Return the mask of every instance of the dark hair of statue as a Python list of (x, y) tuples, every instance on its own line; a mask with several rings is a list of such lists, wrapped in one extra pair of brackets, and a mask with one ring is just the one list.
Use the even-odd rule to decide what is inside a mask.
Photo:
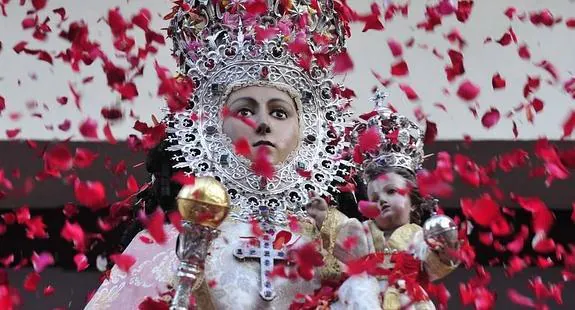
[(367, 182), (373, 181), (383, 174), (393, 172), (406, 179), (410, 187), (409, 195), (411, 204), (413, 208), (410, 214), (410, 222), (415, 224), (420, 225), (431, 215), (430, 199), (427, 199), (422, 196), (418, 188), (415, 174), (406, 168), (375, 165), (364, 170), (364, 177)]

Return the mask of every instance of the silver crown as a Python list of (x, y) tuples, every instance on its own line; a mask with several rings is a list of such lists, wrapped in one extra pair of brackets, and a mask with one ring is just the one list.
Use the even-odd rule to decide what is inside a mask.
[(423, 140), (424, 136), (422, 131), (418, 125), (403, 115), (391, 111), (386, 105), (386, 101), (388, 94), (385, 90), (379, 89), (371, 99), (375, 106), (374, 111), (360, 116), (360, 122), (356, 125), (352, 131), (352, 143), (357, 143), (359, 136), (369, 129), (376, 127), (381, 140), (379, 147), (375, 150), (366, 151), (362, 153), (363, 161), (361, 165), (364, 170), (375, 165), (387, 167), (402, 167), (414, 173), (422, 168), (422, 164), (424, 159)]
[[(169, 34), (174, 43), (174, 53), (181, 72), (193, 81), (195, 89), (188, 108), (184, 111), (169, 113), (165, 120), (168, 125), (168, 138), (173, 144), (167, 149), (175, 152), (176, 168), (185, 168), (197, 175), (217, 176), (229, 190), (233, 207), (229, 215), (236, 219), (246, 221), (253, 217), (270, 220), (276, 223), (285, 223), (290, 214), (306, 216), (302, 207), (307, 201), (310, 188), (326, 196), (339, 172), (338, 158), (344, 147), (339, 141), (344, 134), (347, 113), (340, 111), (344, 103), (334, 90), (338, 86), (332, 80), (333, 74), (327, 61), (344, 49), (346, 22), (339, 20), (338, 5), (331, 0), (318, 0), (317, 6), (308, 0), (294, 0), (290, 1), (270, 0), (243, 1), (237, 0), (183, 0), (172, 10)], [(235, 154), (230, 140), (222, 131), (222, 107), (232, 90), (252, 85), (258, 85), (275, 87), (292, 95), (300, 113), (301, 139), (300, 147), (283, 163), (276, 167), (276, 177), (265, 182), (251, 170), (249, 160)]]

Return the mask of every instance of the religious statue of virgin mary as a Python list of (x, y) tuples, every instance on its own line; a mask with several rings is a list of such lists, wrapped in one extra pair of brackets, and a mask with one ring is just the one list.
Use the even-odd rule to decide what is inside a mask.
[[(336, 235), (333, 231), (344, 216), (334, 208), (329, 208), (324, 221), (318, 224), (306, 211), (311, 192), (328, 200), (348, 175), (343, 167), (347, 166), (342, 154), (347, 150), (343, 137), (347, 122), (346, 99), (339, 95), (340, 86), (333, 81), (333, 61), (344, 49), (345, 38), (349, 35), (344, 5), (335, 0), (178, 0), (172, 13), (168, 33), (174, 43), (173, 54), (179, 65), (179, 74), (193, 80), (194, 91), (186, 108), (180, 111), (168, 111), (163, 119), (168, 135), (156, 152), (163, 153), (160, 167), (154, 173), (152, 189), (156, 189), (156, 202), (167, 210), (173, 205), (177, 189), (163, 183), (169, 174), (180, 171), (197, 178), (210, 177), (219, 181), (227, 191), (230, 204), (229, 214), (218, 228), (219, 234), (210, 244), (206, 255), (204, 272), (193, 293), (197, 309), (288, 309), (297, 297), (314, 294), (321, 280), (339, 276), (339, 266), (331, 254)], [(87, 309), (136, 309), (146, 298), (155, 300), (175, 285), (178, 261), (175, 251), (178, 232), (174, 227), (165, 225), (169, 240), (163, 244), (144, 242), (147, 231), (141, 231), (123, 251), (138, 259), (127, 274), (115, 266), (87, 305)], [(318, 244), (323, 255), (313, 272), (293, 278), (271, 277), (275, 265), (287, 260), (287, 251)], [(263, 155), (270, 163), (274, 173), (264, 173), (255, 166)], [(242, 144), (244, 152), (237, 151)], [(284, 242), (275, 242), (280, 236)]]

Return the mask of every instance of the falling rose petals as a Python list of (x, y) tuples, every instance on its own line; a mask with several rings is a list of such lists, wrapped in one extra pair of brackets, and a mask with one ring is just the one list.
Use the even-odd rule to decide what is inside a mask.
[(35, 216), (25, 223), (26, 227), (26, 234), (27, 238), (31, 239), (42, 238), (48, 238), (48, 234), (45, 230), (46, 226), (43, 221), (43, 218), (39, 216)]
[(478, 96), (480, 92), (480, 88), (475, 84), (468, 80), (465, 80), (459, 87), (457, 93), (458, 96), (462, 99), (468, 101), (474, 100)]
[(364, 217), (369, 218), (375, 218), (379, 216), (381, 212), (381, 209), (380, 209), (378, 204), (374, 202), (361, 200), (363, 201), (359, 201), (358, 205), (358, 209), (359, 211)]
[(107, 141), (111, 144), (117, 144), (117, 141), (112, 132), (109, 123), (108, 123), (104, 126), (103, 131)]
[(536, 305), (534, 300), (533, 299), (523, 295), (518, 292), (514, 289), (508, 289), (507, 291), (507, 295), (510, 300), (515, 304), (525, 307), (536, 308)]
[(170, 222), (178, 231), (178, 232), (182, 232), (183, 229), (181, 221), (182, 219), (181, 213), (178, 211), (173, 211), (169, 213), (168, 214), (168, 218)]
[(82, 136), (89, 139), (97, 139), (98, 137), (98, 125), (96, 120), (90, 118), (86, 118), (80, 125), (79, 130)]
[(47, 4), (47, 0), (31, 0), (32, 4), (35, 10), (37, 10), (37, 11), (42, 9), (45, 8), (46, 4)]
[(378, 149), (381, 142), (381, 135), (379, 129), (376, 127), (371, 127), (359, 135), (358, 140), (358, 144), (360, 152), (372, 152)]
[(234, 152), (238, 155), (246, 157), (250, 156), (252, 152), (251, 147), (247, 139), (242, 137), (233, 142), (234, 148)]
[(341, 74), (346, 73), (353, 70), (354, 66), (352, 59), (346, 51), (343, 52), (334, 56), (334, 65), (333, 72), (336, 74)]
[(1, 114), (4, 110), (5, 110), (6, 106), (5, 98), (2, 96), (0, 96), (0, 116)]
[(195, 177), (193, 174), (189, 174), (181, 170), (177, 172), (172, 176), (171, 180), (179, 184), (184, 185), (191, 185), (195, 184)]
[(75, 248), (80, 251), (84, 251), (86, 247), (86, 237), (85, 233), (82, 228), (78, 223), (71, 223), (68, 221), (66, 221), (62, 229), (60, 234), (65, 240), (73, 243)]
[(391, 52), (394, 57), (397, 57), (402, 55), (403, 51), (401, 43), (393, 39), (389, 39), (387, 42), (388, 46), (389, 47)]
[(251, 166), (252, 171), (257, 175), (264, 177), (268, 179), (272, 179), (275, 173), (275, 169), (270, 159), (269, 152), (270, 152), (268, 148), (263, 146), (257, 148), (255, 158)]
[(88, 268), (89, 267), (88, 260), (85, 254), (81, 253), (77, 253), (73, 258), (74, 262), (75, 263), (77, 272), (80, 272)]
[(567, 117), (562, 126), (563, 130), (563, 134), (562, 138), (570, 137), (575, 129), (575, 110), (573, 110), (568, 117)]
[(62, 122), (62, 123), (57, 126), (59, 130), (66, 132), (70, 129), (71, 125), (71, 121), (67, 119)]
[(113, 106), (111, 107), (103, 107), (100, 112), (103, 118), (109, 121), (115, 121), (119, 120), (123, 118), (123, 114), (122, 110), (118, 107)]
[(156, 243), (160, 244), (164, 244), (167, 239), (166, 234), (164, 228), (164, 224), (165, 216), (163, 211), (160, 207), (149, 216), (145, 220), (143, 224), (146, 228)]
[(392, 65), (390, 71), (391, 75), (396, 76), (407, 76), (409, 73), (409, 71), (407, 63), (406, 64), (405, 60), (402, 60), (397, 63)]
[(492, 78), (492, 86), (494, 90), (497, 89), (501, 89), (506, 87), (506, 80), (498, 73), (496, 73)]
[(12, 139), (16, 137), (21, 131), (21, 129), (8, 129), (10, 130), (6, 130), (6, 136), (8, 139)]
[(531, 58), (531, 54), (526, 44), (522, 44), (518, 49), (518, 53), (521, 59), (528, 60)]
[(75, 167), (80, 168), (86, 168), (91, 166), (95, 159), (99, 156), (98, 153), (92, 152), (91, 150), (83, 148), (77, 148), (76, 151), (73, 161)]
[(33, 252), (31, 260), (34, 269), (37, 273), (41, 273), (47, 266), (53, 265), (55, 261), (54, 258), (51, 253), (47, 252), (43, 252), (39, 254), (35, 252)]
[(414, 101), (419, 99), (418, 95), (412, 87), (406, 84), (399, 84), (399, 87), (404, 93), (410, 101)]
[(114, 254), (110, 255), (110, 260), (115, 263), (118, 268), (122, 271), (128, 274), (132, 266), (136, 263), (136, 259), (134, 256), (127, 254)]
[(66, 16), (66, 12), (65, 8), (61, 7), (59, 8), (57, 8), (52, 11), (53, 12), (56, 14), (60, 16), (60, 20), (63, 21), (64, 21), (68, 18)]
[(76, 179), (74, 183), (74, 191), (76, 199), (80, 204), (95, 210), (106, 206), (106, 198), (105, 187), (101, 182), (97, 181), (81, 181), (80, 179)]
[(50, 169), (55, 169), (61, 171), (67, 171), (72, 168), (74, 163), (72, 155), (68, 147), (64, 144), (61, 143), (56, 145), (44, 153), (43, 159), (46, 166)]
[(485, 128), (489, 129), (494, 126), (499, 122), (500, 118), (500, 113), (496, 108), (492, 108), (484, 114), (481, 119), (482, 124)]
[(23, 287), (26, 291), (32, 292), (36, 291), (38, 285), (41, 279), (41, 277), (39, 273), (35, 272), (31, 272), (25, 277)]
[(575, 29), (575, 18), (568, 18), (570, 19), (566, 19), (565, 23), (568, 28)]
[(548, 61), (544, 60), (539, 63), (538, 63), (535, 65), (543, 69), (549, 73), (553, 78), (556, 83), (559, 79), (559, 76), (557, 68), (551, 63)]

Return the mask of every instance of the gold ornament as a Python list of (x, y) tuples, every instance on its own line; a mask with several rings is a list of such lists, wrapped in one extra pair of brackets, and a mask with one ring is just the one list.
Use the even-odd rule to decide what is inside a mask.
[(226, 188), (218, 181), (212, 177), (198, 177), (193, 184), (183, 186), (178, 195), (176, 201), (178, 209), (182, 216), (182, 219), (193, 223), (214, 228), (218, 227), (228, 214), (230, 207), (230, 200)]
[(383, 310), (397, 310), (401, 309), (400, 294), (398, 290), (394, 287), (388, 287), (384, 295), (383, 300), (383, 304), (382, 306)]

